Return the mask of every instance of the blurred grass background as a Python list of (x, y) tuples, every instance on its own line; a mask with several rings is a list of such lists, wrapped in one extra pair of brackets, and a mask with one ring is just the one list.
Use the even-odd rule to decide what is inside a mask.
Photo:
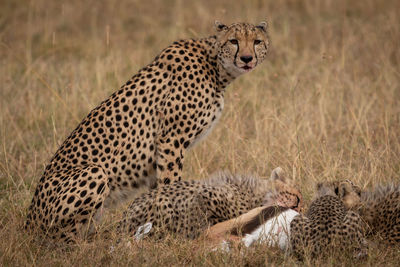
[[(122, 249), (116, 254), (108, 253), (109, 244), (101, 239), (66, 249), (50, 249), (39, 246), (21, 228), (33, 191), (46, 163), (64, 139), (88, 112), (130, 78), (138, 69), (151, 62), (160, 51), (175, 40), (213, 35), (214, 20), (230, 23), (240, 21), (255, 23), (267, 19), (272, 43), (267, 61), (251, 73), (240, 78), (228, 87), (223, 115), (213, 133), (189, 153), (184, 165), (184, 179), (201, 179), (220, 169), (254, 173), (266, 177), (274, 167), (280, 166), (296, 180), (307, 201), (311, 199), (316, 181), (350, 178), (365, 188), (381, 183), (400, 180), (400, 2), (396, 0), (333, 1), (261, 0), (240, 1), (126, 0), (115, 1), (92, 0), (87, 1), (1, 0), (0, 8), (0, 265), (139, 265), (264, 265), (294, 265), (294, 261), (275, 250), (261, 246), (246, 252), (235, 252), (228, 255), (207, 252), (204, 248), (193, 252), (193, 242), (173, 239), (150, 243), (137, 250)], [(399, 249), (372, 249), (366, 265), (397, 265), (400, 259)], [(323, 264), (338, 265), (358, 264), (356, 260), (340, 261), (333, 258)]]

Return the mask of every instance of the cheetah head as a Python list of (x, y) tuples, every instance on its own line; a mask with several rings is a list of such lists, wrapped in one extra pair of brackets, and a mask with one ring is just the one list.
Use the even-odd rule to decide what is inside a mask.
[(336, 181), (319, 183), (317, 185), (317, 192), (316, 197), (320, 197), (326, 195), (331, 195), (339, 197), (343, 202), (347, 209), (356, 209), (360, 205), (361, 199), (361, 190), (358, 186), (354, 185), (352, 181), (348, 180), (340, 180)]
[(274, 189), (272, 193), (267, 195), (264, 201), (264, 205), (268, 206), (271, 205), (278, 205), (284, 207), (288, 207), (298, 212), (303, 212), (303, 199), (302, 195), (298, 189), (294, 186), (293, 181), (288, 181), (290, 180), (285, 178), (282, 168), (278, 167), (272, 171), (270, 178), (270, 182), (272, 183)]
[(265, 59), (269, 45), (269, 41), (267, 31), (267, 22), (262, 22), (256, 26), (251, 24), (243, 23), (235, 23), (228, 26), (216, 21), (215, 26), (217, 33), (218, 59), (220, 63), (228, 73), (235, 77), (250, 71), (258, 65)]

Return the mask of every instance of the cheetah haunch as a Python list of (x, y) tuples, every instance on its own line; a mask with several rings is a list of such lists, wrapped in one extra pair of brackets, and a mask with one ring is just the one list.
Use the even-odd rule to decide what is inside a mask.
[[(277, 168), (273, 171), (270, 179), (262, 179), (252, 176), (234, 175), (227, 173), (221, 173), (216, 176), (205, 180), (177, 181), (157, 189), (152, 190), (134, 200), (130, 205), (118, 227), (120, 234), (128, 233), (132, 235), (137, 231), (138, 227), (147, 223), (153, 223), (152, 233), (161, 236), (167, 232), (177, 233), (189, 238), (196, 238), (209, 227), (218, 223), (235, 218), (255, 208), (263, 205), (270, 206), (275, 205), (300, 210), (302, 206), (302, 196), (299, 191), (287, 182), (280, 173), (281, 168)], [(231, 222), (222, 225), (216, 230), (226, 232), (233, 227)]]
[(366, 242), (362, 228), (362, 222), (359, 215), (355, 212), (347, 209), (342, 199), (349, 200), (355, 196), (354, 189), (350, 183), (346, 182), (338, 183), (332, 182), (318, 184), (316, 198), (311, 204), (305, 216), (301, 215), (296, 216), (292, 221), (290, 225), (290, 240), (293, 253), (302, 260), (306, 256), (310, 256), (313, 258), (319, 258), (330, 254), (335, 251), (343, 251), (343, 249), (350, 249), (354, 257), (359, 258), (366, 256), (367, 251)]
[(181, 179), (183, 161), (186, 151), (210, 132), (220, 116), (224, 105), (225, 87), (237, 77), (253, 69), (265, 59), (269, 44), (267, 33), (267, 24), (263, 22), (257, 26), (245, 23), (237, 23), (227, 26), (216, 22), (216, 35), (202, 39), (177, 41), (162, 51), (150, 64), (143, 68), (116, 92), (94, 109), (89, 114), (66, 139), (52, 158), (38, 184), (28, 212), (26, 228), (38, 228), (54, 239), (69, 240), (93, 231), (91, 221), (101, 219), (102, 209), (113, 206), (134, 197), (139, 187), (155, 187), (157, 182), (166, 184)]

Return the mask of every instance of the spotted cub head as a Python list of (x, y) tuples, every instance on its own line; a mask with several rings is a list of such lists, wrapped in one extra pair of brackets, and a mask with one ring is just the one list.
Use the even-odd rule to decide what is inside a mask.
[(270, 181), (272, 184), (273, 191), (269, 194), (267, 194), (264, 203), (265, 206), (276, 205), (284, 207), (288, 207), (299, 212), (303, 212), (303, 199), (302, 195), (299, 190), (295, 187), (294, 183), (288, 179), (286, 179), (284, 174), (282, 168), (278, 167), (271, 172)]
[(347, 209), (356, 209), (360, 205), (361, 201), (361, 189), (357, 186), (350, 180), (339, 180), (335, 181), (318, 183), (317, 188), (316, 198), (326, 195), (330, 195), (339, 197), (343, 202)]
[(229, 26), (216, 21), (215, 26), (217, 33), (218, 59), (227, 72), (234, 77), (236, 77), (253, 69), (265, 59), (269, 45), (269, 40), (267, 32), (267, 22), (261, 22), (258, 26), (246, 23), (234, 23)]

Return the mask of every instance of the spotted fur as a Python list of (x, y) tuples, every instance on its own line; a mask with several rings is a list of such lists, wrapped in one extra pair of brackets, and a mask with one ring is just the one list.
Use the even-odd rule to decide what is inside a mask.
[(374, 236), (378, 237), (385, 242), (393, 245), (400, 244), (400, 185), (388, 184), (390, 185), (382, 185), (376, 186), (373, 190), (364, 192), (361, 195), (361, 202), (358, 209), (360, 215), (367, 225), (366, 229), (369, 236)]
[(255, 176), (231, 174), (224, 172), (205, 180), (177, 181), (158, 189), (154, 189), (133, 201), (124, 215), (123, 219), (118, 228), (121, 233), (135, 233), (139, 226), (151, 222), (154, 227), (152, 234), (157, 233), (162, 235), (168, 232), (178, 233), (189, 238), (194, 238), (204, 232), (206, 228), (220, 222), (235, 218), (255, 208), (269, 203), (300, 210), (302, 206), (302, 194), (274, 170), (270, 179), (261, 179)]
[(400, 244), (400, 185), (389, 184), (387, 185), (379, 185), (368, 191), (359, 191), (359, 200), (354, 202), (355, 203), (351, 208), (357, 211), (360, 215), (364, 223), (365, 230), (368, 236), (380, 238), (383, 242), (394, 245), (395, 244)]
[(311, 204), (305, 215), (298, 215), (292, 221), (290, 227), (290, 237), (291, 247), (294, 254), (302, 260), (306, 255), (314, 258), (318, 258), (332, 254), (335, 251), (340, 251), (346, 248), (353, 252), (355, 257), (360, 258), (366, 255), (367, 244), (362, 229), (362, 223), (360, 217), (356, 212), (347, 209), (343, 201), (338, 197), (337, 193), (344, 197), (350, 193), (354, 193), (350, 183), (335, 183), (327, 183), (319, 184), (317, 190), (316, 198)]
[[(356, 211), (360, 216), (363, 222), (364, 231), (365, 231), (368, 237), (376, 237), (385, 243), (393, 245), (400, 244), (400, 186), (395, 184), (381, 185), (376, 186), (370, 190), (361, 190), (360, 187), (348, 180), (345, 181), (351, 183), (354, 188), (356, 188), (357, 196), (346, 194), (342, 195), (337, 192), (334, 193), (345, 202), (346, 207)], [(331, 183), (339, 184), (345, 182), (343, 181), (336, 181)]]

